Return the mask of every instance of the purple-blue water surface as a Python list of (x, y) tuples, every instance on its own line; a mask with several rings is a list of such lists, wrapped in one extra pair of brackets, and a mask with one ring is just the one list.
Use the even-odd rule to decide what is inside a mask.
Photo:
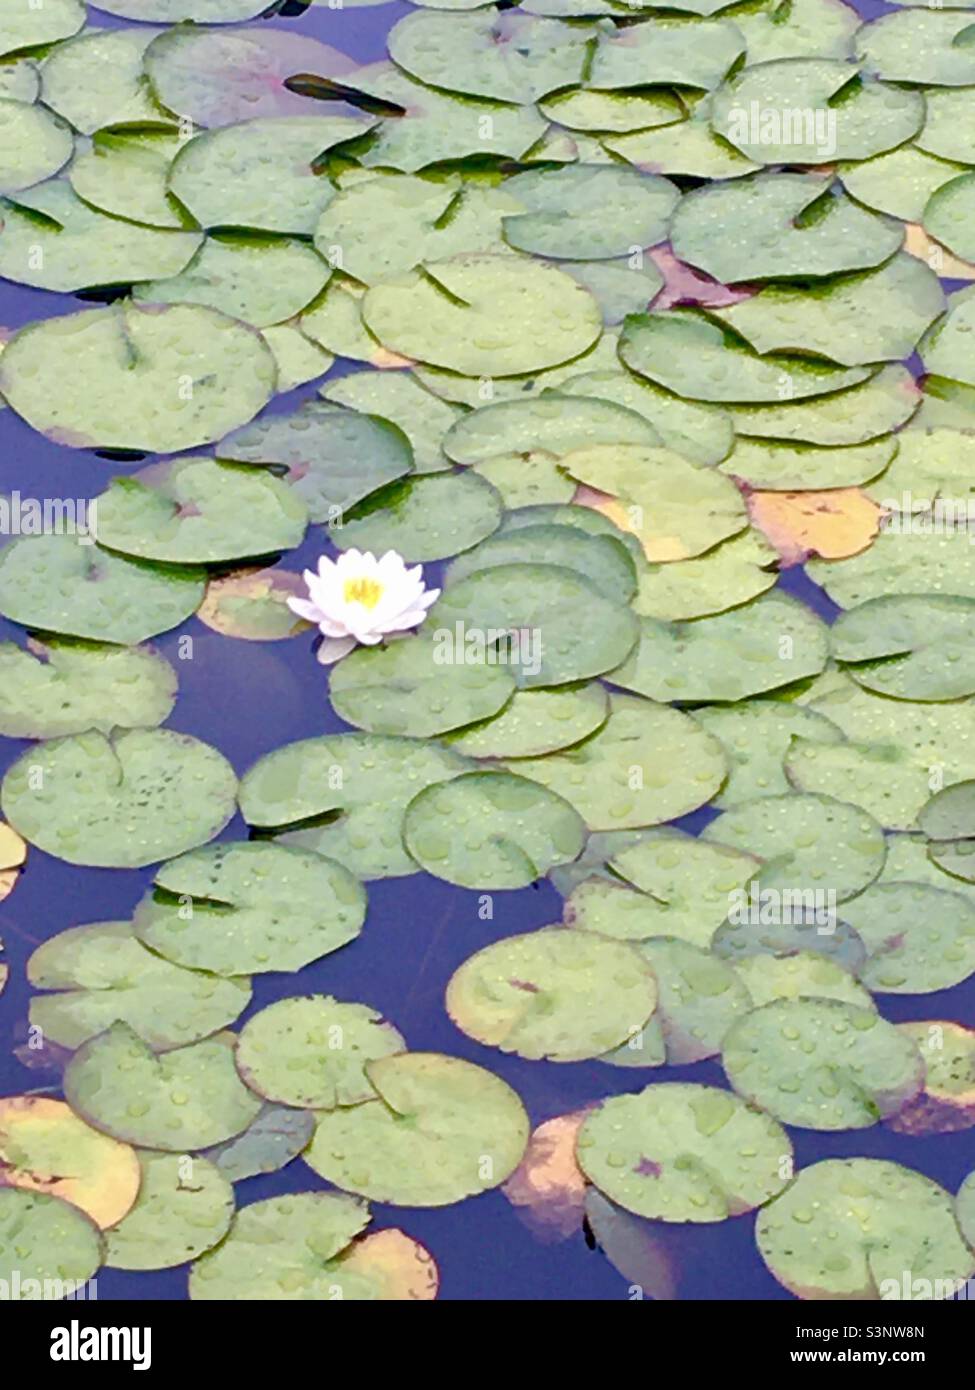
[[(369, 918), (358, 941), (294, 975), (255, 976), (254, 999), (241, 1021), (277, 998), (318, 991), (368, 1003), (390, 1017), (414, 1050), (443, 1051), (484, 1065), (503, 1076), (522, 1096), (534, 1125), (608, 1095), (639, 1090), (652, 1079), (727, 1084), (717, 1062), (638, 1074), (596, 1063), (556, 1064), (524, 1061), (478, 1045), (454, 1028), (442, 1005), (446, 981), (461, 962), (489, 941), (559, 921), (562, 900), (545, 880), (524, 891), (495, 894), (495, 920), (478, 920), (478, 896), (422, 874), (369, 884)], [(181, 691), (169, 725), (218, 746), (241, 774), (261, 755), (289, 741), (346, 729), (326, 702), (323, 670), (313, 658), (311, 638), (264, 644), (226, 639), (193, 620), (154, 642), (178, 669)], [(628, 1297), (628, 1283), (580, 1234), (558, 1245), (543, 1245), (529, 1233), (503, 1195), (496, 1191), (442, 1210), (407, 1210), (373, 1204), (373, 1229), (398, 1226), (427, 1245), (440, 1267), (442, 1299), (610, 1300)], [(35, 945), (72, 925), (127, 918), (150, 883), (153, 872), (79, 869), (33, 850), (21, 884), (0, 907), (0, 933), (12, 971), (0, 1004), (0, 1077), (2, 1094), (19, 1094), (51, 1080), (24, 1068), (12, 1054), (25, 1037), (29, 996), (24, 965)], [(754, 1247), (752, 1215), (713, 1226), (663, 1229), (683, 1300), (790, 1298), (766, 1270)], [(7, 409), (0, 411), (0, 493), (18, 488), (25, 497), (91, 498), (128, 465), (50, 443)], [(832, 1135), (792, 1130), (798, 1168), (827, 1157), (884, 1157), (917, 1168), (954, 1191), (975, 1163), (973, 1131), (919, 1139), (877, 1129)], [(388, 28), (414, 7), (398, 1), (374, 8), (317, 9), (263, 21), (326, 41), (362, 62), (383, 58)], [(895, 1022), (919, 1017), (972, 1022), (975, 1017), (975, 980), (952, 990), (919, 998), (882, 996), (881, 1012)], [(98, 1275), (98, 1298), (185, 1299), (186, 1268), (158, 1273), (132, 1273), (104, 1268)], [(0, 321), (7, 329), (84, 306), (72, 298), (0, 282)], [(236, 1185), (239, 1206), (280, 1193), (320, 1189), (326, 1185), (299, 1160), (280, 1172)], [(830, 621), (837, 610), (802, 571), (792, 570), (781, 583)], [(317, 392), (314, 383), (276, 399), (268, 409), (284, 413)], [(313, 561), (321, 547), (313, 532), (287, 564), (293, 570)], [(0, 775), (28, 745), (6, 738), (0, 742)], [(876, 0), (859, 0), (858, 11), (869, 19), (896, 8)], [(179, 637), (193, 636), (192, 660), (178, 660)], [(0, 640), (17, 639), (21, 632), (0, 617)], [(698, 831), (711, 814), (703, 810), (681, 823)], [(220, 838), (246, 837), (239, 815)], [(122, 22), (94, 11), (91, 23), (114, 28)], [(331, 372), (332, 379), (360, 366), (339, 361)]]

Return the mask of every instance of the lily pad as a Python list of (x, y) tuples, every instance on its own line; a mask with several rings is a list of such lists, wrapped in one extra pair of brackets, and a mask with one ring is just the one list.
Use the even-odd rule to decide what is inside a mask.
[(144, 75), (143, 60), (146, 49), (159, 33), (157, 29), (128, 27), (113, 30), (89, 28), (70, 41), (58, 43), (43, 59), (41, 74), (44, 103), (85, 136), (108, 127), (147, 126), (175, 127), (178, 119), (156, 101)]
[(240, 804), (244, 819), (263, 833), (273, 832), (283, 842), (331, 856), (365, 879), (416, 873), (417, 865), (404, 848), (401, 836), (402, 816), (413, 797), (425, 787), (472, 769), (469, 759), (434, 743), (358, 733), (288, 743), (261, 758), (246, 774), (241, 783)]
[(572, 451), (598, 445), (628, 445), (654, 447), (662, 442), (660, 433), (646, 417), (630, 407), (580, 392), (566, 395), (556, 391), (547, 391), (530, 399), (502, 401), (480, 407), (456, 420), (443, 439), (443, 450), (454, 463), (469, 466), (488, 461), (500, 455), (525, 454), (533, 450), (541, 450), (561, 458)]
[(223, 1037), (204, 1041), (157, 1056), (127, 1024), (116, 1023), (75, 1052), (64, 1073), (64, 1093), (73, 1110), (103, 1132), (139, 1146), (180, 1154), (225, 1140), (245, 1130), (260, 1109), (260, 1101), (241, 1082), (234, 1067), (233, 1052)]
[(11, 407), (38, 431), (69, 447), (137, 449), (149, 452), (175, 452), (211, 442), (254, 417), (274, 392), (276, 370), (273, 354), (254, 329), (210, 309), (195, 305), (145, 306), (126, 302), (29, 324), (13, 336), (0, 357), (0, 389)]
[(911, 419), (921, 406), (921, 394), (910, 372), (901, 364), (889, 364), (860, 384), (809, 400), (759, 406), (733, 406), (730, 413), (738, 435), (774, 440), (786, 440), (828, 447), (854, 446), (884, 437)]
[(74, 140), (69, 125), (40, 105), (4, 98), (0, 102), (0, 192), (7, 195), (29, 187), (56, 174), (71, 158), (74, 148)]
[(472, 574), (502, 566), (521, 563), (549, 564), (576, 571), (608, 598), (626, 604), (635, 594), (637, 579), (633, 558), (621, 541), (608, 534), (589, 534), (575, 526), (554, 524), (522, 525), (499, 531), (456, 559), (447, 570), (447, 586), (458, 583)]
[(551, 689), (517, 690), (500, 712), (491, 718), (446, 735), (445, 742), (454, 750), (470, 758), (505, 758), (536, 757), (568, 747), (591, 735), (605, 722), (608, 711), (608, 694), (598, 682)]
[(429, 873), (463, 887), (479, 889), (511, 889), (528, 886), (558, 864), (574, 860), (582, 848), (586, 832), (581, 817), (565, 799), (528, 778), (501, 771), (475, 771), (425, 788), (408, 804), (403, 824), (403, 839), (408, 851)]
[(274, 971), (296, 971), (345, 945), (359, 934), (366, 914), (366, 896), (359, 881), (340, 864), (313, 853), (271, 843), (254, 842), (208, 846), (164, 865), (154, 877), (155, 888), (140, 901), (133, 918), (136, 934), (150, 950), (180, 966), (226, 976)]
[(70, 863), (100, 867), (135, 868), (167, 859), (212, 839), (227, 823), (233, 813), (237, 783), (232, 767), (216, 749), (190, 736), (169, 731), (135, 729), (108, 738), (95, 732), (53, 740), (25, 753), (5, 774), (0, 795), (5, 818), (34, 845)]
[(657, 990), (653, 972), (630, 945), (588, 932), (552, 927), (494, 942), (467, 959), (449, 979), (446, 994), (446, 1011), (458, 1028), (478, 1042), (532, 1060), (570, 1062), (595, 1057), (620, 1044), (643, 1028), (656, 1006)]
[(735, 974), (752, 1001), (749, 1007), (760, 1007), (778, 1000), (790, 1001), (802, 998), (831, 999), (870, 1010), (876, 1007), (869, 992), (839, 960), (820, 951), (799, 949), (788, 955), (777, 955), (770, 952), (758, 952), (744, 955), (734, 961)]
[(300, 575), (273, 568), (248, 568), (210, 579), (203, 602), (196, 614), (199, 621), (216, 632), (238, 639), (256, 641), (286, 640), (309, 630), (312, 625), (297, 617), (288, 606), (288, 598), (306, 598), (307, 588)]
[(906, 1107), (888, 1123), (897, 1132), (912, 1135), (924, 1135), (954, 1132), (975, 1127), (975, 1032), (956, 1023), (943, 1021), (899, 1023), (898, 1028), (917, 1043), (926, 1067), (923, 1091), (912, 1104)]
[(577, 1139), (577, 1157), (585, 1175), (610, 1199), (637, 1215), (674, 1223), (718, 1222), (766, 1203), (787, 1185), (792, 1151), (788, 1135), (770, 1116), (755, 1111), (730, 1093), (713, 1087), (672, 1083), (650, 1086), (637, 1094), (616, 1096), (602, 1102), (583, 1124)]
[(519, 759), (517, 771), (558, 793), (575, 806), (591, 830), (613, 830), (656, 825), (683, 816), (708, 801), (725, 779), (726, 763), (721, 745), (688, 715), (654, 702), (616, 693), (610, 697), (610, 717), (595, 735), (573, 748), (541, 759)]
[(722, 1062), (733, 1088), (748, 1100), (785, 1123), (801, 1128), (830, 1131), (867, 1128), (894, 1114), (917, 1094), (923, 1082), (924, 1065), (915, 1043), (873, 1010), (831, 999), (803, 998), (777, 1000), (752, 1011), (733, 1026), (723, 1042)]
[[(386, 348), (410, 358), (470, 375), (508, 376), (555, 366), (578, 356), (597, 341), (602, 328), (600, 310), (590, 293), (563, 272), (544, 263), (511, 257), (471, 254), (433, 263), (370, 289), (362, 302), (365, 325)], [(536, 326), (531, 334), (525, 332), (526, 321)]]
[(856, 56), (862, 67), (888, 82), (951, 87), (972, 85), (975, 81), (975, 58), (965, 34), (972, 22), (968, 14), (954, 10), (929, 10), (922, 8), (890, 13), (863, 25), (856, 37)]
[(731, 702), (755, 696), (818, 674), (826, 664), (829, 652), (828, 629), (807, 607), (788, 596), (773, 593), (729, 612), (678, 624), (665, 624), (651, 618), (642, 618), (640, 641), (631, 657), (607, 677), (613, 684), (662, 702)]
[(245, 1131), (239, 1135), (203, 1151), (199, 1156), (208, 1160), (231, 1182), (281, 1170), (300, 1154), (310, 1141), (314, 1128), (314, 1117), (310, 1112), (266, 1103)]
[(274, 1197), (254, 1203), (236, 1213), (228, 1235), (217, 1248), (199, 1258), (190, 1269), (189, 1296), (194, 1300), (327, 1301), (331, 1299), (374, 1298), (378, 1296), (365, 1278), (342, 1275), (337, 1257), (372, 1219), (365, 1203), (336, 1192), (308, 1192)]
[(125, 1216), (135, 1202), (140, 1184), (140, 1166), (134, 1149), (91, 1128), (63, 1102), (36, 1095), (6, 1097), (0, 1101), (0, 1186), (47, 1194), (62, 1199), (81, 1209), (102, 1229), (114, 1225)]
[(895, 526), (882, 528), (874, 543), (860, 554), (837, 561), (813, 560), (808, 567), (809, 576), (825, 590), (833, 601), (847, 610), (875, 599), (935, 593), (954, 595), (970, 599), (975, 598), (975, 551), (968, 529), (920, 529), (906, 541)]
[[(637, 621), (626, 607), (605, 597), (592, 583), (560, 565), (515, 563), (478, 571), (448, 587), (430, 611), (428, 623), (438, 631), (462, 631), (480, 633), (482, 641), (492, 649), (509, 634), (518, 632), (517, 662), (509, 667), (520, 687), (561, 685), (601, 674), (617, 665), (631, 651), (637, 636)], [(587, 614), (586, 626), (580, 630), (579, 613)]]
[(54, 43), (75, 34), (86, 23), (87, 15), (85, 5), (78, 0), (53, 0), (39, 9), (22, 5), (15, 0), (7, 0), (0, 15), (0, 55)]
[[(605, 260), (628, 255), (636, 248), (650, 247), (665, 239), (671, 215), (679, 200), (679, 190), (669, 180), (624, 166), (576, 164), (553, 170), (531, 170), (514, 176), (505, 183), (505, 191), (522, 204), (526, 211), (504, 218), (504, 236), (511, 246), (534, 255), (567, 260)], [(606, 206), (614, 207), (614, 218), (608, 222), (603, 214)]]
[(901, 248), (904, 237), (902, 225), (862, 208), (821, 175), (796, 173), (761, 173), (746, 178), (709, 184), (685, 196), (672, 218), (671, 241), (676, 256), (724, 283), (822, 277), (878, 266)]
[(587, 74), (588, 80), (594, 87), (620, 89), (658, 85), (708, 89), (715, 88), (745, 51), (744, 39), (735, 25), (727, 21), (680, 18), (654, 18), (630, 27), (604, 30)]
[(12, 1278), (18, 1278), (22, 1297), (27, 1297), (24, 1285), (29, 1280), (38, 1281), (38, 1298), (45, 1285), (50, 1291), (47, 1297), (58, 1298), (84, 1291), (87, 1282), (104, 1262), (104, 1245), (99, 1229), (92, 1220), (76, 1207), (54, 1196), (4, 1187), (0, 1192), (0, 1275), (10, 1288)]
[(54, 640), (42, 643), (31, 638), (24, 649), (13, 643), (0, 643), (0, 735), (18, 738), (57, 738), (94, 729), (106, 734), (115, 728), (156, 727), (167, 718), (175, 703), (177, 684), (176, 672), (161, 655), (150, 648), (121, 648)]
[(121, 1222), (107, 1234), (105, 1261), (111, 1267), (132, 1270), (155, 1270), (174, 1267), (197, 1257), (217, 1244), (226, 1234), (234, 1213), (234, 1192), (229, 1182), (212, 1163), (201, 1157), (188, 1158), (171, 1154), (141, 1153), (141, 1185), (136, 1203)]
[(202, 571), (156, 566), (118, 556), (66, 533), (52, 533), (18, 539), (0, 551), (0, 613), (26, 627), (72, 637), (132, 645), (179, 625), (194, 612), (204, 594)]
[(382, 553), (392, 549), (411, 560), (423, 562), (445, 558), (470, 549), (495, 531), (501, 520), (503, 508), (500, 498), (489, 482), (473, 473), (456, 474), (444, 472), (397, 481), (376, 492), (343, 516), (342, 525), (333, 531), (333, 542), (341, 549), (357, 548)]
[(830, 744), (798, 738), (793, 741), (784, 761), (784, 770), (792, 785), (803, 793), (828, 795), (861, 808), (887, 829), (907, 830), (915, 827), (918, 814), (928, 797), (930, 774), (911, 753), (887, 744), (878, 745), (848, 742)]
[(246, 1084), (264, 1098), (291, 1106), (323, 1110), (363, 1103), (377, 1095), (365, 1072), (365, 1066), (379, 1058), (407, 1051), (401, 1034), (376, 1011), (363, 1004), (343, 1002), (322, 994), (280, 1000), (253, 1015), (242, 1029), (237, 1042), (236, 1057), (237, 1068)]
[(363, 647), (350, 654), (331, 672), (330, 696), (334, 710), (347, 722), (374, 734), (397, 734), (426, 738), (471, 724), (500, 712), (516, 689), (513, 674), (505, 666), (490, 662), (488, 653), (456, 649), (450, 629), (440, 628), (430, 638), (423, 636), (405, 637), (382, 647)]
[(720, 466), (721, 471), (748, 484), (749, 488), (771, 491), (817, 491), (851, 487), (878, 478), (897, 453), (898, 442), (892, 435), (865, 444), (836, 448), (820, 448), (809, 444), (739, 438), (731, 454)]
[(346, 511), (379, 489), (412, 472), (413, 462), (409, 441), (400, 428), (383, 418), (319, 401), (309, 401), (291, 414), (270, 416), (225, 437), (217, 446), (217, 456), (223, 460), (287, 468), (287, 481), (307, 505), (312, 522), (340, 522)]
[(733, 432), (729, 416), (719, 407), (685, 400), (666, 391), (647, 380), (632, 375), (617, 364), (615, 369), (586, 371), (568, 377), (559, 388), (564, 394), (575, 394), (615, 402), (644, 416), (657, 432), (663, 445), (696, 464), (710, 466), (726, 456), (733, 444)]
[[(187, 229), (192, 230), (195, 240), (194, 250), (207, 248), (193, 218), (168, 190), (169, 167), (184, 143), (177, 132), (139, 127), (97, 132), (89, 148), (77, 154), (68, 171), (68, 178), (75, 193), (97, 211), (157, 229), (183, 229), (185, 242)], [(88, 241), (94, 240), (100, 224), (95, 223)], [(167, 271), (161, 269), (149, 273), (166, 275)], [(174, 275), (186, 262), (167, 273)], [(130, 275), (129, 280), (143, 277)]]
[(865, 984), (876, 993), (923, 994), (949, 988), (967, 979), (975, 970), (975, 908), (961, 896), (919, 883), (877, 883), (844, 908), (844, 914), (866, 945), (869, 957), (860, 974)]
[(925, 805), (919, 818), (920, 828), (933, 839), (929, 852), (931, 860), (950, 873), (965, 881), (975, 881), (975, 783), (966, 780), (938, 791)]
[(30, 1021), (50, 1042), (74, 1050), (118, 1021), (130, 1025), (158, 1052), (196, 1042), (233, 1022), (251, 1000), (250, 981), (244, 976), (223, 980), (206, 973), (182, 969), (144, 948), (128, 922), (108, 922), (70, 928), (50, 938), (37, 947), (27, 962), (27, 979), (34, 989), (50, 992), (31, 997)]
[(857, 683), (876, 693), (909, 700), (950, 700), (975, 695), (975, 663), (963, 635), (975, 621), (975, 600), (932, 593), (927, 596), (903, 596), (875, 599), (841, 614), (829, 633), (832, 652)]
[(801, 1171), (792, 1185), (759, 1215), (755, 1231), (759, 1253), (778, 1282), (799, 1298), (838, 1300), (896, 1298), (925, 1299), (950, 1296), (975, 1271), (975, 1255), (966, 1247), (956, 1223), (952, 1197), (940, 1185), (920, 1173), (886, 1160), (858, 1158), (823, 1160)]
[(759, 877), (763, 889), (833, 892), (839, 902), (856, 896), (880, 874), (886, 852), (883, 832), (875, 820), (861, 809), (826, 796), (804, 795), (774, 795), (734, 804), (703, 830), (704, 838), (755, 855), (764, 862)]
[(433, 1053), (411, 1052), (372, 1061), (365, 1072), (379, 1097), (356, 1106), (323, 1112), (305, 1160), (314, 1171), (339, 1188), (394, 1205), (433, 1207), (449, 1205), (500, 1185), (512, 1174), (524, 1155), (530, 1132), (529, 1119), (516, 1092), (492, 1072), (461, 1059)]
[(447, 468), (450, 462), (441, 445), (460, 413), (457, 408), (442, 400), (407, 373), (375, 370), (367, 370), (352, 373), (322, 387), (320, 393), (327, 401), (392, 423), (406, 436), (413, 452), (414, 467), (417, 473), (437, 472)]
[(304, 236), (313, 234), (319, 217), (336, 192), (325, 173), (315, 172), (314, 163), (332, 147), (361, 135), (375, 123), (373, 119), (310, 115), (298, 116), (260, 117), (199, 134), (185, 143), (170, 168), (169, 189), (203, 227), (239, 228)]

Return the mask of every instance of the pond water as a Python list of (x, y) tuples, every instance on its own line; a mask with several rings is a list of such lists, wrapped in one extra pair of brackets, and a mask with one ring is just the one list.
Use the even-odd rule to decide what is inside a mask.
[[(247, 1017), (277, 998), (316, 991), (366, 1001), (394, 1021), (413, 1049), (445, 1052), (486, 1066), (505, 1078), (523, 1098), (534, 1125), (612, 1094), (636, 1091), (645, 1076), (587, 1061), (563, 1065), (522, 1060), (476, 1044), (453, 1025), (443, 1009), (444, 987), (455, 968), (489, 941), (559, 921), (562, 900), (548, 881), (494, 896), (494, 919), (480, 920), (478, 894), (422, 874), (370, 883), (367, 928), (353, 944), (293, 975), (257, 976)], [(331, 712), (310, 636), (277, 643), (235, 642), (192, 620), (154, 640), (179, 672), (180, 694), (168, 726), (210, 742), (242, 773), (262, 755), (290, 741), (348, 728)], [(627, 1297), (627, 1281), (579, 1234), (557, 1245), (533, 1237), (500, 1191), (494, 1191), (450, 1208), (408, 1211), (373, 1203), (374, 1227), (401, 1226), (429, 1248), (439, 1265), (445, 1299), (612, 1300)], [(0, 1064), (4, 1094), (57, 1083), (19, 1063), (12, 1051), (25, 1040), (29, 996), (23, 967), (35, 945), (74, 924), (127, 919), (152, 880), (153, 870), (103, 870), (74, 867), (34, 849), (21, 883), (0, 907), (0, 929), (11, 977), (0, 1001)], [(790, 1296), (768, 1273), (754, 1248), (751, 1214), (711, 1227), (664, 1231), (681, 1299), (784, 1299)], [(7, 408), (0, 412), (0, 489), (38, 497), (94, 497), (120, 470), (117, 462), (49, 442)], [(911, 1139), (876, 1128), (860, 1132), (822, 1133), (792, 1129), (799, 1167), (832, 1156), (888, 1157), (920, 1170), (954, 1191), (974, 1165), (973, 1131)], [(319, 8), (268, 23), (326, 41), (364, 62), (383, 56), (385, 33), (412, 7), (395, 3), (340, 11)], [(138, 1274), (103, 1268), (99, 1275), (99, 1298), (180, 1299), (186, 1297), (186, 1269)], [(975, 979), (919, 1001), (884, 995), (880, 1008), (889, 1019), (975, 1017)], [(9, 329), (80, 306), (79, 300), (4, 283), (0, 287), (0, 323)], [(315, 1190), (326, 1185), (298, 1161), (280, 1172), (246, 1180), (237, 1187), (240, 1205), (280, 1193)], [(727, 1085), (716, 1061), (655, 1072), (645, 1078)], [(795, 569), (781, 583), (829, 620), (836, 611), (827, 597)], [(317, 382), (275, 399), (268, 410), (282, 414), (316, 393)], [(287, 560), (292, 571), (314, 561), (321, 547), (311, 532), (302, 547)], [(0, 741), (0, 773), (29, 745), (8, 738)], [(238, 814), (220, 838), (240, 839), (247, 830)], [(894, 7), (860, 1), (860, 12), (870, 18)], [(0, 641), (19, 637), (19, 628), (0, 618)], [(180, 638), (192, 635), (192, 659), (180, 660)], [(712, 813), (690, 816), (686, 827), (697, 830)], [(331, 373), (335, 378), (359, 366), (339, 361)], [(98, 14), (97, 24), (113, 28), (120, 21)], [(440, 566), (428, 568), (435, 583)]]

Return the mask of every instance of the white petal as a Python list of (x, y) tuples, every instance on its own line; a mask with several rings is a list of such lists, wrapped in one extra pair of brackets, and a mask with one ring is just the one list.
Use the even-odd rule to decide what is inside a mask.
[(325, 638), (318, 649), (317, 656), (319, 663), (325, 665), (332, 664), (351, 652), (356, 644), (355, 639), (351, 637), (343, 638)]
[(320, 622), (323, 616), (317, 605), (309, 600), (296, 597), (290, 595), (286, 601), (290, 610), (305, 620), (316, 624)]

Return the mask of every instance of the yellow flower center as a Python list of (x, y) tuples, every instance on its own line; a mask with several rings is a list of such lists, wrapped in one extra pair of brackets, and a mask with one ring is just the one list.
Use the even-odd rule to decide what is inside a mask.
[(348, 603), (355, 602), (370, 610), (376, 607), (384, 592), (383, 586), (375, 579), (366, 577), (345, 580), (343, 592), (344, 600)]

